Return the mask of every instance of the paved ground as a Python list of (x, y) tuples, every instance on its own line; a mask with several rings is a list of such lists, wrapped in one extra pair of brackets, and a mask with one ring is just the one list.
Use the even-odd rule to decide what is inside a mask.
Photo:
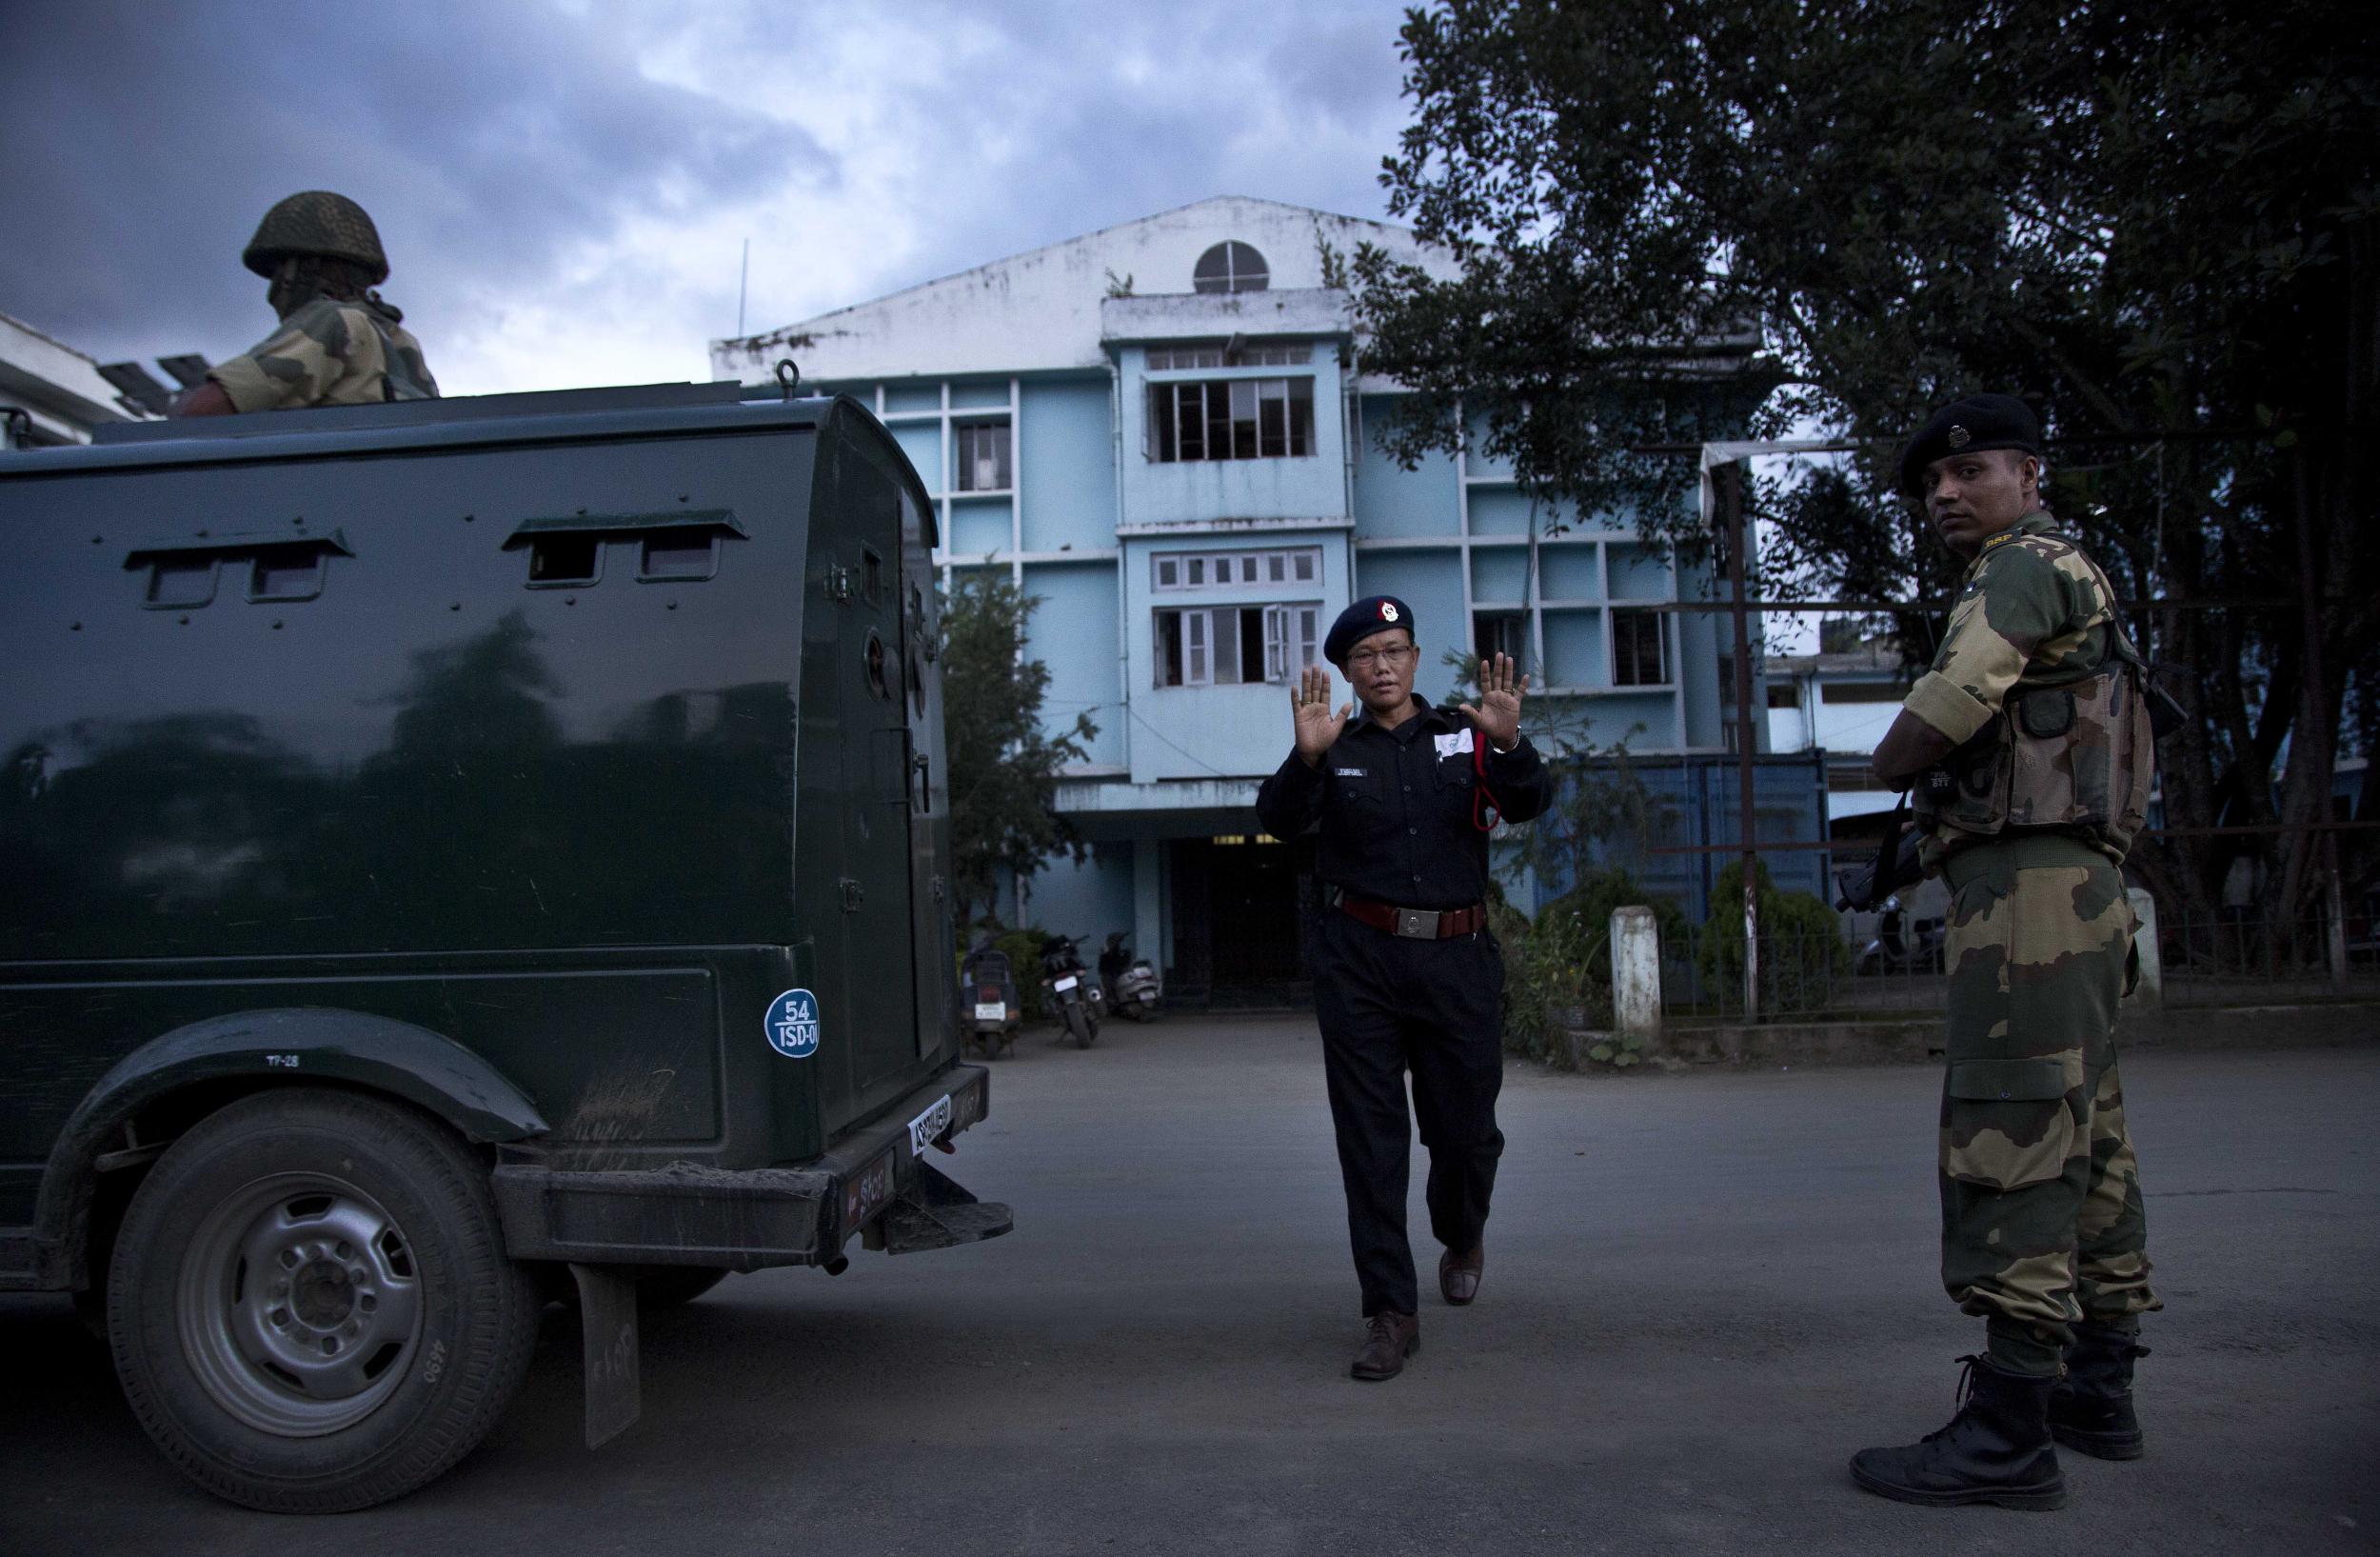
[(645, 1421), (595, 1455), (577, 1446), (575, 1329), (558, 1311), (528, 1387), (490, 1442), (455, 1472), (398, 1506), (329, 1521), (275, 1520), (227, 1507), (187, 1487), (148, 1447), (118, 1397), (104, 1358), (47, 1299), (0, 1306), (0, 1552), (509, 1553), (1039, 1553), (2001, 1552), (2341, 1552), (2380, 1550), (2380, 1046), (2253, 1054), (2141, 1052), (2128, 1062), (2131, 1110), (2150, 1178), (2152, 1242), (2170, 1311), (2152, 1319), (2144, 1374), (2151, 1458), (2126, 1467), (2068, 1456), (2075, 1502), (2061, 1514), (1909, 1509), (1856, 1492), (1842, 1469), (1852, 1448), (1933, 1428), (1951, 1409), (1955, 1356), (1981, 1339), (1943, 1300), (1932, 1277), (1934, 1075), (1922, 1068), (1584, 1080), (1516, 1069), (1506, 1088), (1509, 1145), (1480, 1304), (1459, 1312), (1424, 1301), (1424, 1351), (1401, 1381), (1364, 1387), (1343, 1377), (1359, 1327), (1313, 1036), (1297, 1021), (1118, 1027), (1087, 1054), (1030, 1034), (995, 1070), (994, 1111), (948, 1166), (978, 1193), (1016, 1205), (1020, 1230), (997, 1244), (896, 1260), (863, 1255), (841, 1279), (798, 1270), (742, 1277), (646, 1329)]

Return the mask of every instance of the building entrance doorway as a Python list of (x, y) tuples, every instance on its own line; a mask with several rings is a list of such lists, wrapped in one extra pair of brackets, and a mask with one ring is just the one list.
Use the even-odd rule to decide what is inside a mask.
[(1227, 1007), (1302, 1005), (1312, 1000), (1304, 941), (1311, 919), (1311, 880), (1302, 849), (1254, 833), (1176, 841), (1169, 845), (1174, 965), (1167, 981), (1185, 1003)]

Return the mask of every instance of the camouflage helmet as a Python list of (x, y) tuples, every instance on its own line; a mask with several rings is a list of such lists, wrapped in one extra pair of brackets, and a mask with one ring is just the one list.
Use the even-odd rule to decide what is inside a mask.
[(274, 205), (266, 214), (242, 255), (246, 268), (269, 279), (283, 258), (291, 255), (322, 255), (346, 261), (367, 272), (367, 286), (386, 281), (389, 269), (376, 228), (367, 213), (352, 200), (331, 191), (310, 190), (290, 195)]

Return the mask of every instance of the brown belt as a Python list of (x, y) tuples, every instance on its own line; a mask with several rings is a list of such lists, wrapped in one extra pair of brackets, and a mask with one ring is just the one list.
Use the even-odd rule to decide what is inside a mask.
[(1438, 910), (1407, 908), (1362, 897), (1341, 890), (1337, 895), (1337, 906), (1349, 916), (1381, 931), (1409, 938), (1441, 939), (1473, 933), (1485, 924), (1484, 905), (1478, 903), (1455, 909)]

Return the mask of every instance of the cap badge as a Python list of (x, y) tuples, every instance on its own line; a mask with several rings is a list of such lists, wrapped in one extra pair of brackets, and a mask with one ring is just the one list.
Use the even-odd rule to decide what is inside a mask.
[(1379, 608), (1379, 614), (1382, 620), (1394, 622), (1398, 619), (1398, 609), (1393, 602), (1383, 601)]
[(1953, 449), (1964, 449), (1972, 440), (1972, 435), (1968, 429), (1960, 425), (1954, 424), (1948, 430), (1946, 441)]

